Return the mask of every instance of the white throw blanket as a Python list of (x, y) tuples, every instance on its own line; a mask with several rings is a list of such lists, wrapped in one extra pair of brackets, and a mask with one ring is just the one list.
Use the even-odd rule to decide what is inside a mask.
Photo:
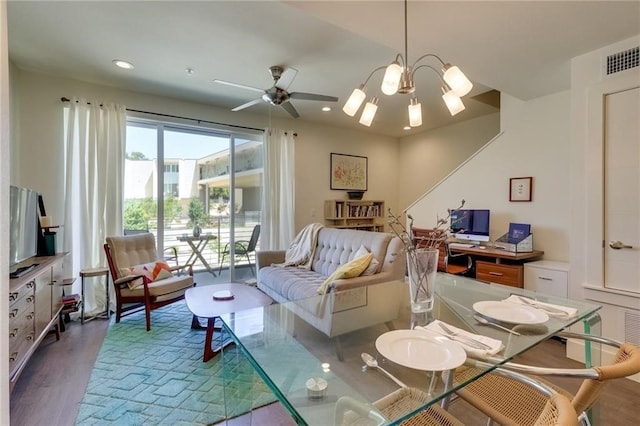
[(310, 270), (317, 243), (318, 231), (324, 227), (321, 223), (313, 223), (304, 227), (295, 238), (286, 251), (285, 258), (285, 262), (280, 264), (275, 264), (274, 266), (295, 266)]

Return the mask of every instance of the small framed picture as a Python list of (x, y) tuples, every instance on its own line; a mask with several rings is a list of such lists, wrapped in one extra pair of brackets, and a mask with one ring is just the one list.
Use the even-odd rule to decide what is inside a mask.
[(532, 185), (533, 177), (518, 177), (516, 178), (510, 178), (510, 184), (509, 201), (514, 202), (528, 202), (532, 201)]

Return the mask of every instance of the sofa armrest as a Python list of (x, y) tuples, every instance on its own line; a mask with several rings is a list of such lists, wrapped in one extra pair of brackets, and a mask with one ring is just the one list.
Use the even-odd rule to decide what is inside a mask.
[(360, 276), (352, 278), (335, 280), (331, 285), (332, 291), (342, 291), (352, 289), (369, 285), (374, 284), (392, 281), (396, 280), (393, 275), (391, 271), (382, 272), (372, 275), (364, 276)]
[(286, 251), (284, 250), (257, 250), (256, 253), (256, 264), (258, 269), (268, 266), (275, 263), (284, 263)]

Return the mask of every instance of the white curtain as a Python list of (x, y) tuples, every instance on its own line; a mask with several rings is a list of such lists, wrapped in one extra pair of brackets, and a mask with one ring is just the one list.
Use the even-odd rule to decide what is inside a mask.
[[(68, 251), (71, 269), (65, 273), (78, 278), (80, 270), (107, 266), (103, 245), (107, 235), (119, 235), (122, 231), (122, 195), (126, 126), (126, 106), (74, 99), (66, 105), (65, 136), (66, 181), (65, 196), (64, 251)], [(88, 278), (85, 287), (85, 313), (104, 311), (106, 303), (105, 281), (98, 278)], [(73, 291), (79, 290), (79, 284), (76, 284)], [(113, 300), (113, 289), (109, 288), (111, 295)]]
[(262, 214), (262, 231), (260, 247), (264, 250), (281, 250), (287, 248), (294, 237), (294, 194), (295, 153), (294, 132), (277, 129), (265, 129), (266, 139), (264, 145), (265, 157), (264, 166), (264, 192)]

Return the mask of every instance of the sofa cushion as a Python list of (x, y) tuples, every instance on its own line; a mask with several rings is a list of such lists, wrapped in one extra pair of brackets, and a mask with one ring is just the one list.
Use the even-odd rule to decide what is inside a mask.
[(338, 279), (357, 277), (365, 271), (371, 262), (373, 254), (368, 252), (367, 253), (352, 260), (337, 268), (317, 289), (317, 293), (321, 295), (327, 292), (332, 282)]
[(311, 269), (327, 277), (331, 275), (336, 269), (354, 258), (357, 251), (363, 246), (368, 250), (379, 263), (383, 264), (387, 253), (387, 248), (393, 236), (388, 233), (332, 228), (325, 227), (318, 232), (318, 244)]
[(259, 269), (259, 282), (257, 286), (273, 299), (279, 303), (281, 303), (292, 300), (297, 300), (314, 296), (318, 296), (316, 292), (318, 287), (326, 278), (326, 277), (314, 271), (298, 267), (290, 267), (268, 266)]
[[(378, 268), (379, 264), (378, 260), (372, 256), (371, 261), (367, 267), (360, 275), (363, 276), (369, 276), (374, 274), (378, 272)], [(355, 257), (360, 257), (370, 253), (364, 246), (361, 246), (359, 250), (356, 252)]]

